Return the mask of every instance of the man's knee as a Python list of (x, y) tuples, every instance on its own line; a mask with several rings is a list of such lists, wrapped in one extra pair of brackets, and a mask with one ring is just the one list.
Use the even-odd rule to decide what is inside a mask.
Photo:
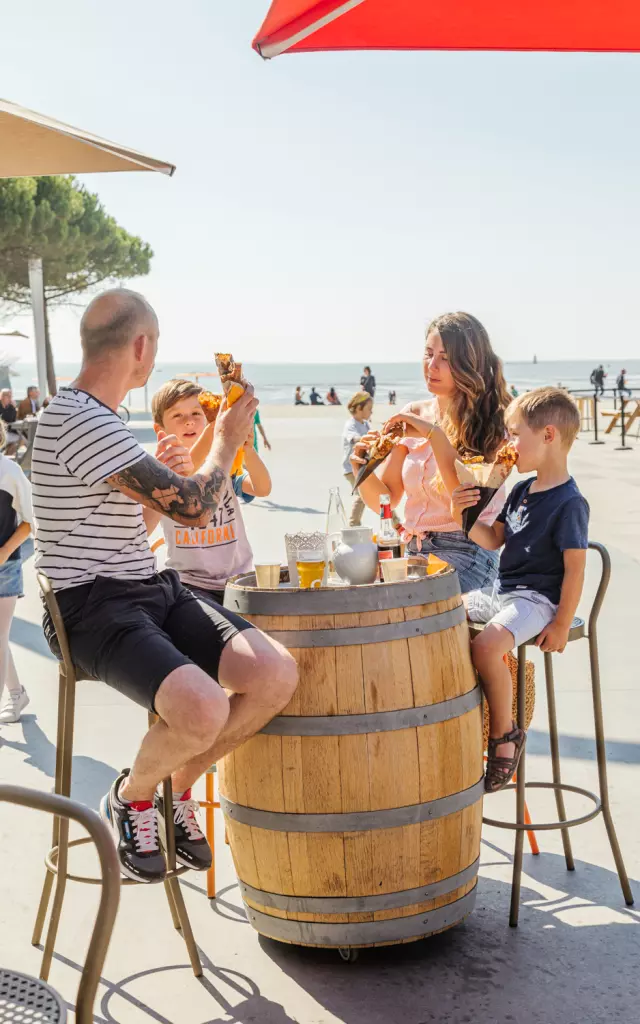
[(156, 696), (156, 710), (168, 727), (185, 738), (185, 744), (199, 751), (211, 746), (226, 723), (229, 713), (229, 701), (224, 691), (216, 682), (195, 666), (185, 666), (174, 671), (163, 681)]
[(280, 710), (288, 704), (294, 695), (299, 679), (298, 666), (293, 656), (282, 645), (276, 644), (266, 653), (264, 668), (265, 673), (264, 678), (268, 691), (270, 702)]

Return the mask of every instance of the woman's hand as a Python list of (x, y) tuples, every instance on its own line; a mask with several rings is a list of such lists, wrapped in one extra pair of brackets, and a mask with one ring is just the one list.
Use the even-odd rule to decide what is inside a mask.
[(451, 499), (451, 506), (452, 516), (457, 519), (465, 509), (476, 505), (480, 499), (480, 491), (474, 484), (461, 484), (452, 492)]
[(413, 428), (420, 435), (428, 439), (435, 428), (435, 424), (415, 414), (408, 412), (401, 412), (395, 414), (388, 419), (383, 427), (383, 433), (391, 426), (398, 423), (402, 423)]
[(189, 450), (179, 442), (175, 435), (168, 435), (162, 431), (158, 435), (158, 443), (155, 455), (156, 459), (181, 476), (186, 477), (193, 475), (195, 471), (193, 462)]

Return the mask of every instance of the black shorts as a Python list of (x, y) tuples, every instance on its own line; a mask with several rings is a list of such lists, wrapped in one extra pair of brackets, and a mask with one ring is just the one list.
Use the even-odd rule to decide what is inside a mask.
[[(103, 681), (148, 710), (155, 711), (155, 696), (160, 685), (172, 671), (184, 665), (195, 664), (217, 681), (221, 653), (229, 640), (238, 633), (254, 627), (237, 614), (224, 609), (210, 597), (206, 600), (191, 593), (182, 583), (174, 570), (166, 570), (145, 580), (130, 581), (98, 576), (93, 583), (62, 591), (56, 595), (65, 624), (71, 653), (79, 677)], [(45, 633), (52, 651), (61, 657), (50, 618), (45, 615)]]

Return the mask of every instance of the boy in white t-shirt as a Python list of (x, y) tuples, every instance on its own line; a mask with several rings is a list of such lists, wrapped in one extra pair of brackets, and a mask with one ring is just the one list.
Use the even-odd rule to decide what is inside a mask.
[[(243, 448), (244, 466), (241, 472), (231, 477), (228, 487), (213, 518), (207, 528), (188, 528), (145, 508), (145, 520), (149, 534), (161, 523), (168, 550), (166, 565), (178, 571), (182, 583), (199, 598), (222, 603), (226, 582), (230, 577), (251, 570), (253, 557), (242, 517), (241, 504), (252, 501), (256, 497), (267, 497), (271, 491), (271, 479), (268, 471), (254, 447), (252, 430)], [(174, 379), (163, 385), (151, 400), (154, 428), (159, 441), (156, 457), (181, 475), (188, 476), (197, 470), (208, 454), (213, 438), (213, 424), (208, 424), (198, 397), (203, 390), (198, 384), (182, 379)]]

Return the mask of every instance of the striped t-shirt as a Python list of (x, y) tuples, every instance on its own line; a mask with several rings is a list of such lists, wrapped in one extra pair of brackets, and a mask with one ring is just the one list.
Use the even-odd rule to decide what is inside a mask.
[(155, 559), (149, 548), (141, 505), (110, 486), (105, 480), (148, 456), (130, 431), (111, 409), (85, 391), (63, 388), (41, 414), (34, 443), (31, 477), (36, 534), (36, 568), (49, 577), (55, 591), (93, 582), (97, 575), (135, 580), (150, 577), (155, 572)]

